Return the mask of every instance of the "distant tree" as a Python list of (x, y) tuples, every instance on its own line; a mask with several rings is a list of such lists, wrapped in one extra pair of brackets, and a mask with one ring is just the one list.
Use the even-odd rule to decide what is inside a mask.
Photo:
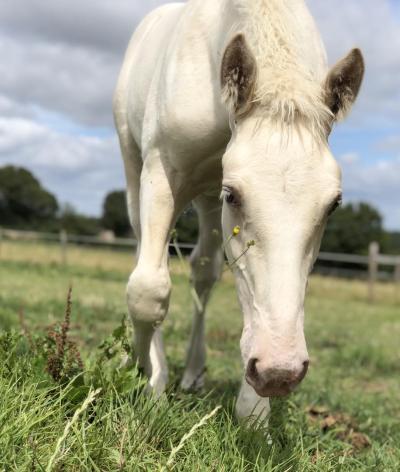
[(378, 210), (366, 203), (360, 203), (358, 204), (348, 204), (339, 209), (333, 214), (329, 220), (324, 238), (322, 244), (322, 251), (335, 252), (340, 252), (352, 254), (367, 254), (370, 242), (377, 241), (383, 250), (386, 248), (387, 240), (385, 232), (382, 226), (382, 218)]
[[(128, 217), (126, 201), (126, 193), (122, 190), (117, 190), (108, 194), (105, 199), (103, 205), (103, 212), (101, 222), (102, 226), (106, 229), (113, 230), (116, 235), (122, 237), (127, 236), (132, 234), (131, 226)], [(176, 228), (179, 242), (194, 243), (197, 241), (198, 225), (196, 212), (193, 206), (189, 206), (183, 213), (177, 221)]]
[(65, 229), (68, 233), (73, 234), (89, 236), (94, 236), (99, 233), (101, 228), (100, 221), (98, 218), (86, 216), (78, 213), (75, 210), (72, 206), (67, 204), (62, 209), (59, 216), (59, 225), (60, 229)]
[(103, 212), (101, 222), (104, 228), (114, 231), (115, 235), (121, 237), (128, 236), (131, 232), (131, 227), (128, 216), (125, 191), (114, 191), (108, 194), (105, 199), (103, 205)]
[(0, 167), (0, 225), (17, 228), (28, 229), (42, 228), (55, 220), (57, 215), (58, 205), (55, 196), (43, 188), (38, 180), (27, 169), (11, 166)]
[(179, 242), (186, 243), (191, 243), (193, 244), (197, 242), (198, 232), (198, 221), (197, 214), (193, 206), (191, 204), (181, 215), (177, 222), (176, 227), (177, 235)]
[(387, 243), (387, 252), (391, 254), (400, 254), (400, 232), (390, 232), (389, 234), (388, 232)]

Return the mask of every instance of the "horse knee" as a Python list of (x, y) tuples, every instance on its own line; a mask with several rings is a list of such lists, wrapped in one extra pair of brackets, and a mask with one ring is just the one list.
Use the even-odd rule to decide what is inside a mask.
[(167, 270), (142, 270), (138, 268), (132, 273), (127, 286), (127, 300), (129, 312), (133, 321), (159, 324), (164, 321), (168, 311), (171, 288), (171, 282), (169, 274)]

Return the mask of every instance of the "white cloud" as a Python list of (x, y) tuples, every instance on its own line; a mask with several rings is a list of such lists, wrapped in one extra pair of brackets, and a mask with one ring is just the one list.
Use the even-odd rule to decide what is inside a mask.
[(42, 182), (46, 188), (55, 193), (61, 202), (70, 202), (81, 211), (89, 214), (100, 213), (101, 205), (105, 195), (108, 191), (124, 187), (124, 181), (123, 170), (116, 136), (96, 137), (92, 136), (64, 133), (28, 118), (12, 118), (8, 119), (0, 118), (0, 165), (5, 163), (29, 168)]
[(364, 125), (375, 127), (379, 125), (386, 125), (400, 118), (400, 91), (399, 87), (400, 67), (400, 19), (395, 13), (393, 4), (388, 0), (348, 0), (344, 1), (332, 0), (307, 0), (315, 16), (326, 45), (330, 62), (333, 63), (342, 57), (353, 47), (361, 48), (365, 57), (366, 67), (366, 74), (362, 90), (351, 119), (351, 125), (356, 126)]
[(0, 71), (1, 80), (0, 93), (8, 96), (20, 103), (35, 104), (60, 113), (64, 113), (83, 123), (98, 126), (112, 126), (111, 111), (112, 95), (127, 44), (136, 26), (145, 13), (162, 2), (151, 0), (140, 2), (129, 0), (120, 0), (111, 2), (107, 0), (66, 0), (49, 2), (48, 0), (13, 0), (2, 5), (0, 20)]
[(140, 19), (149, 11), (167, 1), (148, 0), (144, 1), (126, 0), (84, 0), (66, 0), (58, 1), (38, 0), (13, 0), (3, 4), (0, 22), (1, 29), (14, 36), (35, 41), (39, 38), (50, 43), (65, 44), (94, 49), (112, 51), (119, 55)]
[(400, 223), (400, 155), (392, 159), (383, 158), (370, 164), (360, 165), (362, 158), (353, 154), (351, 160), (348, 155), (341, 156), (339, 160), (342, 165), (344, 193), (346, 200), (371, 202), (380, 209), (385, 218), (385, 226), (392, 229), (399, 229)]
[(22, 118), (8, 118), (0, 117), (0, 154), (8, 153), (12, 153), (24, 146), (28, 143), (31, 144), (34, 142), (41, 142), (45, 135), (43, 127), (30, 120)]
[[(147, 11), (165, 2), (158, 0), (84, 0), (11, 0), (2, 3), (0, 20), (0, 164), (12, 163), (28, 167), (63, 201), (71, 201), (80, 209), (89, 213), (98, 212), (104, 195), (107, 190), (124, 186), (122, 162), (113, 130), (111, 108), (112, 93), (127, 44), (135, 27)], [(375, 163), (365, 157), (354, 141), (341, 160), (344, 170), (345, 186), (351, 199), (373, 201), (387, 216), (388, 225), (400, 227), (400, 183), (397, 178), (400, 174), (398, 159), (390, 159), (388, 155), (400, 155), (399, 129), (400, 109), (400, 89), (398, 84), (400, 75), (400, 15), (394, 13), (393, 4), (388, 0), (307, 0), (316, 18), (327, 47), (332, 64), (354, 46), (361, 47), (365, 55), (367, 71), (363, 89), (350, 120), (335, 132), (339, 134), (345, 125), (348, 134), (353, 129), (367, 133), (374, 129), (384, 130), (390, 128), (393, 136), (375, 145), (372, 153), (383, 153)]]
[(33, 104), (68, 115), (77, 121), (93, 125), (111, 126), (111, 105), (113, 89), (116, 81), (119, 64), (115, 57), (105, 52), (92, 53), (87, 49), (77, 46), (66, 46), (62, 44), (54, 44), (41, 41), (31, 43), (18, 41), (11, 37), (2, 36), (0, 43), (0, 56), (9, 60), (0, 62), (1, 93), (20, 104)]
[[(135, 27), (146, 12), (157, 6), (169, 2), (153, 0), (142, 2), (127, 0), (110, 1), (106, 0), (64, 0), (49, 2), (45, 0), (14, 0), (3, 5), (0, 19), (0, 74), (2, 78), (1, 91), (22, 102), (33, 102), (56, 111), (70, 114), (78, 120), (91, 124), (111, 126), (110, 111), (111, 95), (126, 46)], [(307, 0), (316, 19), (327, 46), (331, 62), (335, 62), (354, 46), (361, 47), (366, 58), (367, 70), (364, 86), (351, 121), (353, 125), (369, 122), (386, 124), (388, 120), (400, 118), (400, 95), (398, 84), (400, 73), (400, 20), (389, 0), (350, 0), (339, 2), (335, 0)]]

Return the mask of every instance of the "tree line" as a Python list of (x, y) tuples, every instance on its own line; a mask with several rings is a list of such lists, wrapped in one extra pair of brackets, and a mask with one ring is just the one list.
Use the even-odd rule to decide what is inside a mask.
[[(96, 235), (103, 230), (112, 230), (117, 237), (132, 236), (126, 205), (126, 196), (123, 190), (111, 191), (104, 199), (101, 218), (92, 217), (80, 214), (69, 205), (60, 205), (55, 196), (43, 187), (37, 178), (29, 171), (23, 168), (11, 166), (0, 167), (0, 226), (17, 229), (57, 232), (64, 228), (69, 234)], [(391, 232), (385, 231), (381, 214), (370, 204), (361, 202), (357, 204), (350, 203), (338, 209), (329, 220), (322, 245), (323, 251), (353, 254), (366, 254), (370, 241), (376, 241), (380, 244), (382, 252), (400, 254), (400, 232)], [(195, 210), (190, 206), (180, 218), (177, 224), (178, 239), (182, 242), (194, 243), (197, 238), (198, 224)]]

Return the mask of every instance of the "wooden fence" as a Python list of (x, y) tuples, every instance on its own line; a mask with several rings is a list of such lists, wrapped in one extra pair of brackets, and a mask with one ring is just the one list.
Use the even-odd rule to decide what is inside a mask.
[[(67, 231), (62, 231), (58, 234), (4, 229), (0, 228), (0, 256), (2, 252), (1, 244), (3, 240), (39, 242), (48, 242), (55, 243), (60, 245), (60, 262), (65, 265), (68, 263), (68, 246), (73, 244), (78, 245), (84, 245), (101, 247), (122, 248), (135, 248), (138, 242), (134, 239), (106, 237), (95, 237), (67, 234)], [(393, 269), (393, 278), (395, 283), (400, 283), (400, 256), (388, 255), (380, 254), (379, 246), (377, 242), (372, 242), (369, 248), (369, 252), (368, 256), (347, 254), (320, 252), (318, 259), (319, 261), (332, 263), (353, 265), (365, 267), (365, 272), (367, 276), (369, 291), (369, 297), (372, 302), (375, 298), (375, 286), (379, 276), (379, 267), (382, 266), (388, 267)], [(179, 243), (179, 249), (187, 251), (194, 248), (194, 244), (189, 244)], [(170, 248), (175, 248), (172, 244)]]

